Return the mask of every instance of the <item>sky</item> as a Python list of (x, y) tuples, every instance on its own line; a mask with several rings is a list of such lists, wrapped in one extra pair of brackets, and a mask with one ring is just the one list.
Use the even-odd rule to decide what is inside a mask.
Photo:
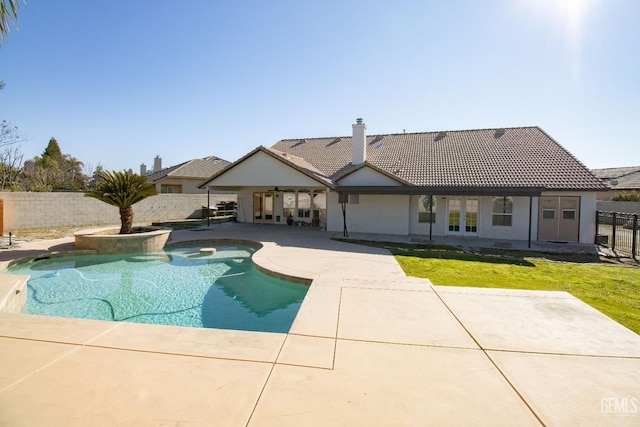
[(12, 28), (0, 51), (0, 79), (6, 86), (0, 93), (0, 118), (19, 128), (25, 160), (41, 154), (53, 136), (64, 152), (82, 161), (89, 172), (99, 165), (108, 170), (152, 168), (154, 157), (161, 156), (163, 167), (213, 155), (233, 162), (260, 145), (270, 146), (282, 139), (349, 136), (356, 118), (363, 117), (369, 134), (539, 126), (589, 168), (640, 165), (638, 130), (640, 119), (640, 0), (471, 0), (365, 1), (237, 0), (144, 1), (28, 0), (19, 11), (18, 29)]

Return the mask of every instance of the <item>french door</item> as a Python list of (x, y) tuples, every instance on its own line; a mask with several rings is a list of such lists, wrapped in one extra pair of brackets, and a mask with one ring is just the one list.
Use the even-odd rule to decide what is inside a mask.
[(253, 222), (256, 223), (267, 223), (272, 224), (274, 219), (274, 194), (271, 192), (256, 192), (253, 196), (253, 213), (254, 211)]
[(479, 202), (477, 198), (452, 197), (454, 198), (449, 198), (448, 209), (448, 234), (471, 235), (478, 235), (478, 210)]

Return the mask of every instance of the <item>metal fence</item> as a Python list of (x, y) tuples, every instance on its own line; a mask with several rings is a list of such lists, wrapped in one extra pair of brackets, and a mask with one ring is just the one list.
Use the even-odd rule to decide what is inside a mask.
[(596, 244), (608, 247), (612, 250), (619, 254), (630, 256), (635, 259), (638, 255), (640, 250), (640, 233), (637, 214), (615, 212), (597, 211), (596, 220)]

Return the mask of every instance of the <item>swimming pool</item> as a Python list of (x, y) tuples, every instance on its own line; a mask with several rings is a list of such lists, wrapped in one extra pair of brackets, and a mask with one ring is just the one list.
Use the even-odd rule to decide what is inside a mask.
[(197, 327), (273, 332), (288, 332), (309, 286), (275, 278), (258, 271), (250, 259), (256, 249), (247, 245), (225, 244), (206, 246), (216, 248), (215, 254), (200, 254), (200, 246), (182, 246), (155, 253), (116, 255), (78, 255), (39, 259), (9, 267), (7, 273), (29, 275), (27, 313), (54, 316)]

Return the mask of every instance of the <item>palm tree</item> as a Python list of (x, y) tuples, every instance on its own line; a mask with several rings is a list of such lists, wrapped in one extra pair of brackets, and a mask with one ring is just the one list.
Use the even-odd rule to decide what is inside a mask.
[(17, 21), (18, 17), (18, 10), (20, 6), (17, 0), (0, 0), (0, 47), (5, 39), (9, 31), (9, 23), (11, 22), (15, 25)]
[(120, 209), (121, 227), (119, 234), (128, 234), (132, 233), (133, 219), (134, 214), (132, 205), (146, 198), (157, 194), (155, 186), (147, 181), (147, 177), (131, 173), (115, 171), (111, 173), (107, 171), (101, 171), (98, 176), (95, 190), (88, 191), (85, 195), (86, 196), (95, 198)]

